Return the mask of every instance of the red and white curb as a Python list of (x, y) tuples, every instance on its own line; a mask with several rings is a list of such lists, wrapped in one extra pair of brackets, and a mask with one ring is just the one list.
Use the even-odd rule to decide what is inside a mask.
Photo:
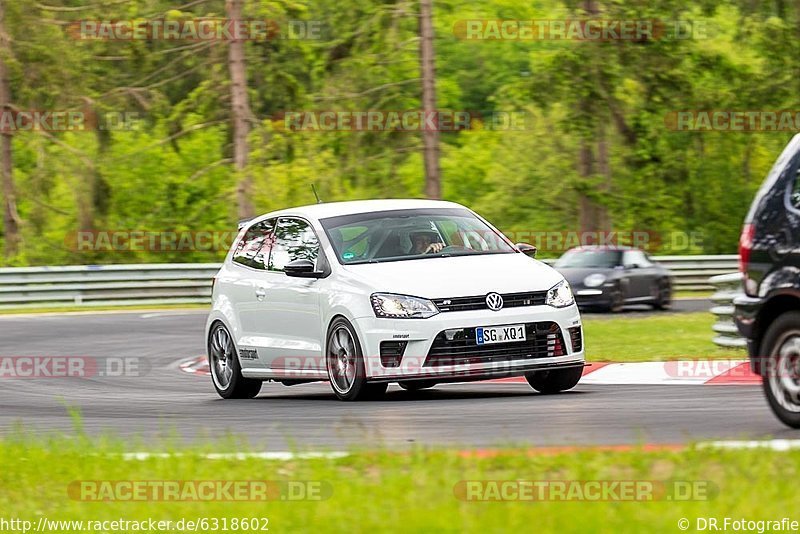
[[(752, 372), (746, 360), (681, 360), (679, 361), (620, 363), (612, 363), (596, 362), (588, 364), (584, 369), (581, 384), (586, 385), (756, 385), (761, 383), (761, 378)], [(206, 356), (201, 356), (180, 362), (180, 371), (195, 375), (206, 376), (210, 374)], [(524, 377), (489, 380), (483, 383), (525, 383)]]
[(180, 370), (187, 373), (205, 376), (210, 376), (210, 371), (207, 356), (199, 356), (194, 358), (180, 362), (179, 367)]

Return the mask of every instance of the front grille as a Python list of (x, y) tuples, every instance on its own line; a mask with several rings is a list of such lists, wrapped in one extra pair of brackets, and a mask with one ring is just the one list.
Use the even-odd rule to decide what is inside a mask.
[[(441, 312), (449, 312), (479, 310), (489, 309), (486, 303), (486, 295), (478, 296), (460, 297), (433, 299), (434, 303)], [(503, 308), (544, 305), (546, 301), (547, 290), (532, 292), (501, 294), (503, 301)]]
[(567, 328), (571, 339), (572, 352), (580, 352), (582, 349), (582, 330), (580, 326), (575, 327)]
[(435, 338), (423, 366), (434, 366), (472, 364), (562, 356), (566, 354), (563, 337), (558, 325), (553, 322), (525, 323), (526, 341), (480, 345), (476, 345), (476, 328), (451, 329), (440, 332)]
[(382, 341), (380, 344), (380, 356), (382, 367), (392, 368), (399, 367), (404, 352), (407, 345), (407, 341)]

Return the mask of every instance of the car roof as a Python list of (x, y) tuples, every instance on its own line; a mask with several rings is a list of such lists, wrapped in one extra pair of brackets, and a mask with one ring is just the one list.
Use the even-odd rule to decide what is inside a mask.
[(421, 199), (383, 199), (379, 200), (365, 200), (322, 203), (290, 208), (272, 212), (253, 218), (252, 220), (291, 215), (314, 219), (323, 219), (336, 216), (392, 210), (435, 208), (460, 208), (464, 210), (464, 206), (453, 202)]

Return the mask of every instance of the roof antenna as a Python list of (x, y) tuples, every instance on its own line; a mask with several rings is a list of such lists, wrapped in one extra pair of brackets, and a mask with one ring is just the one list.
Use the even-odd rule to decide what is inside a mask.
[(323, 203), (318, 194), (314, 184), (312, 182), (311, 187), (317, 202), (319, 204)]

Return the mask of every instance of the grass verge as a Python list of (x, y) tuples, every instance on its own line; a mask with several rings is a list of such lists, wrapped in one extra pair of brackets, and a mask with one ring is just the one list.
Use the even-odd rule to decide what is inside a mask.
[[(268, 518), (271, 532), (300, 532), (315, 527), (334, 532), (380, 532), (401, 530), (415, 532), (500, 532), (527, 531), (532, 524), (541, 532), (679, 532), (678, 521), (687, 518), (694, 529), (697, 517), (779, 519), (796, 513), (796, 482), (800, 477), (800, 451), (731, 450), (690, 449), (677, 452), (615, 452), (586, 450), (561, 454), (533, 455), (523, 449), (508, 449), (492, 457), (468, 456), (457, 450), (416, 449), (406, 452), (357, 452), (344, 458), (279, 461), (259, 460), (210, 460), (203, 456), (211, 448), (197, 447), (180, 449), (180, 456), (121, 461), (122, 445), (105, 442), (53, 440), (48, 442), (8, 439), (0, 443), (3, 467), (0, 471), (0, 517), (30, 520), (35, 525), (41, 515), (51, 520), (155, 520)], [(328, 487), (328, 499), (255, 502), (216, 500), (197, 502), (110, 501), (89, 503), (80, 499), (80, 492), (69, 493), (76, 481), (99, 481), (317, 481)], [(463, 500), (464, 481), (519, 481), (640, 481), (665, 482), (665, 488), (690, 485), (699, 490), (683, 501), (679, 492), (653, 493), (654, 501), (541, 500), (480, 502)], [(489, 496), (489, 485), (472, 495)], [(233, 442), (224, 448), (229, 452), (241, 449)]]
[(634, 318), (596, 319), (584, 318), (587, 361), (621, 361), (625, 362), (675, 360), (682, 359), (746, 359), (746, 352), (742, 350), (720, 348), (712, 343), (712, 325), (715, 321), (715, 317), (707, 312), (672, 314)]

